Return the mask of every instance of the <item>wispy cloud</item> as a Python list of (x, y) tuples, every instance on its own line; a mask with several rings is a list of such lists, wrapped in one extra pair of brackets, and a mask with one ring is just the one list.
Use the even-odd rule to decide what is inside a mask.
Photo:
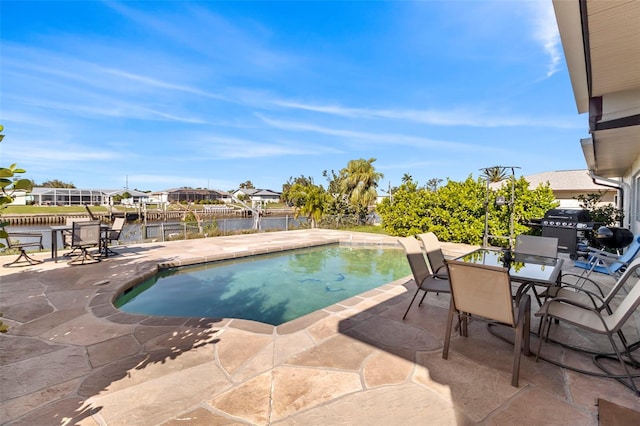
[(442, 150), (471, 152), (488, 149), (475, 144), (469, 144), (450, 141), (437, 140), (400, 134), (384, 133), (374, 133), (341, 129), (330, 127), (325, 127), (312, 124), (290, 121), (275, 120), (259, 114), (258, 117), (270, 126), (283, 130), (318, 133), (342, 138), (348, 141), (356, 139), (361, 141), (365, 141), (382, 145), (404, 145), (425, 148), (430, 148)]
[(531, 15), (534, 27), (533, 37), (543, 48), (549, 59), (546, 76), (549, 77), (559, 71), (562, 57), (561, 52), (561, 43), (552, 3), (550, 0), (536, 0), (523, 3), (528, 5), (532, 13)]
[(496, 113), (483, 113), (476, 108), (462, 108), (451, 110), (432, 110), (390, 109), (370, 109), (346, 107), (334, 105), (326, 105), (310, 104), (296, 101), (282, 100), (274, 100), (274, 104), (281, 107), (308, 111), (350, 118), (373, 119), (379, 118), (393, 120), (398, 120), (437, 126), (462, 126), (486, 128), (540, 126), (555, 128), (583, 128), (582, 124), (574, 117), (564, 119), (555, 117), (532, 118), (513, 116), (501, 116)]
[(339, 150), (329, 147), (306, 143), (297, 143), (293, 142), (283, 143), (275, 143), (261, 142), (254, 140), (231, 137), (213, 136), (207, 136), (197, 140), (198, 141), (192, 145), (199, 155), (219, 159), (241, 159), (301, 155), (308, 156), (339, 152)]

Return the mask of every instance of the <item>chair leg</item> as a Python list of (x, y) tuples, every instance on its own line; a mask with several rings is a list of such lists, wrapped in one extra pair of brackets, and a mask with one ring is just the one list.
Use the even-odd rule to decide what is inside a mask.
[[(545, 313), (541, 321), (540, 327), (539, 338), (538, 346), (536, 354), (536, 363), (539, 359), (543, 340), (546, 341), (548, 340), (548, 336), (550, 329), (552, 318)], [(545, 330), (546, 327), (546, 332)]]
[(524, 327), (523, 334), (523, 352), (525, 356), (530, 356), (530, 337), (531, 307), (531, 298), (526, 294), (520, 302), (518, 310), (518, 314), (517, 323), (522, 325)]
[[(43, 260), (39, 260), (31, 257), (27, 254), (25, 250), (21, 249), (20, 251), (20, 255), (13, 261), (9, 263), (3, 264), (3, 267), (9, 267), (18, 263), (22, 263), (25, 262), (29, 264), (29, 265), (33, 265), (43, 263)], [(25, 265), (21, 265), (22, 266), (27, 266)], [(24, 258), (24, 260), (20, 260)], [(16, 266), (20, 266), (20, 265), (16, 265)]]
[(522, 353), (527, 356), (530, 354), (530, 314), (531, 298), (527, 295), (523, 295), (523, 296), (519, 303), (515, 333), (514, 352), (512, 375), (512, 386), (518, 387), (519, 379), (520, 362)]
[(428, 291), (424, 291), (424, 294), (419, 303), (419, 306), (422, 306), (422, 304), (427, 295)]
[(81, 253), (74, 258), (67, 262), (70, 265), (75, 265), (79, 264), (84, 265), (86, 260), (87, 261), (91, 261), (91, 263), (96, 263), (101, 261), (101, 259), (95, 257), (90, 253), (86, 247), (81, 247)]
[(451, 300), (447, 321), (445, 339), (442, 356), (443, 360), (448, 358), (448, 353), (451, 335), (451, 330), (454, 314), (455, 309), (452, 301)]
[(514, 350), (514, 355), (512, 373), (512, 379), (511, 386), (518, 387), (519, 378), (520, 360), (522, 349), (522, 345), (524, 329), (524, 324), (520, 324), (516, 329), (515, 335)]
[[(640, 392), (636, 386), (632, 376), (628, 368), (626, 363), (623, 358), (611, 334), (607, 334), (607, 335), (619, 361), (628, 378), (629, 382), (628, 385), (620, 378), (616, 379), (626, 385), (638, 396), (640, 395)], [(596, 361), (596, 365), (601, 368), (599, 364)]]
[(405, 320), (408, 313), (418, 294), (420, 290), (420, 288), (418, 288), (415, 293), (405, 313), (403, 317), (403, 320)]

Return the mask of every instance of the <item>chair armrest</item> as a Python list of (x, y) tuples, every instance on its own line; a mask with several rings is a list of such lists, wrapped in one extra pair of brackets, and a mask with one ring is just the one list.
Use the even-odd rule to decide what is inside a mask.
[(601, 316), (600, 312), (595, 308), (591, 307), (570, 299), (561, 297), (557, 297), (559, 298), (550, 299), (544, 302), (543, 304), (535, 315), (536, 316), (542, 316), (547, 314), (549, 308), (552, 304), (559, 303), (563, 303), (571, 305), (591, 311)]
[[(569, 299), (563, 298), (557, 298), (555, 299), (551, 299), (545, 302), (538, 312), (536, 312), (535, 316), (542, 316), (546, 317), (550, 306), (555, 303), (562, 303), (574, 306), (583, 309), (592, 313), (598, 317), (607, 333), (614, 331), (609, 329), (605, 320), (600, 310), (592, 307), (587, 306), (575, 301)], [(555, 317), (552, 314), (551, 317)]]
[[(565, 288), (570, 288), (575, 290), (575, 293), (582, 293), (586, 295), (591, 301), (594, 307), (601, 309), (605, 307), (604, 297), (597, 294), (593, 292), (572, 284), (565, 284), (557, 290), (560, 291)], [(556, 295), (558, 294), (556, 291)], [(559, 297), (562, 298), (562, 296)]]
[(439, 279), (449, 279), (447, 265), (446, 267), (446, 264), (440, 267), (434, 272), (433, 276)]
[[(604, 298), (605, 294), (599, 285), (593, 280), (587, 277), (581, 275), (570, 273), (562, 274), (562, 278), (569, 277), (576, 277), (578, 282), (583, 282), (586, 284), (587, 282), (591, 284), (596, 288), (600, 298)], [(564, 282), (560, 282), (561, 286), (569, 286), (577, 288), (575, 284), (568, 283)], [(594, 294), (596, 292), (590, 292)]]

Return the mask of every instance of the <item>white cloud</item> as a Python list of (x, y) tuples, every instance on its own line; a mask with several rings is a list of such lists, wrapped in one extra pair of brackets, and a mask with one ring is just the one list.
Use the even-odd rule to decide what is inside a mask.
[(477, 108), (462, 108), (447, 110), (441, 110), (427, 109), (423, 110), (407, 109), (374, 109), (354, 108), (331, 105), (308, 104), (296, 101), (280, 100), (275, 100), (273, 104), (283, 107), (351, 118), (373, 119), (378, 118), (407, 121), (423, 124), (439, 126), (460, 126), (490, 128), (499, 127), (540, 126), (552, 128), (583, 128), (582, 124), (573, 117), (564, 119), (555, 117), (536, 118), (512, 116), (501, 116), (494, 112), (490, 114), (485, 114)]
[(533, 21), (534, 29), (533, 37), (542, 47), (549, 58), (549, 62), (547, 65), (547, 72), (546, 76), (549, 77), (559, 71), (562, 56), (561, 53), (561, 42), (553, 8), (551, 0), (537, 0), (527, 2), (532, 13), (531, 16)]

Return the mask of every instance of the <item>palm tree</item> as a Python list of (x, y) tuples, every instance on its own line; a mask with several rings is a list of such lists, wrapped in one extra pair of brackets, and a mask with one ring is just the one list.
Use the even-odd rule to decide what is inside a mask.
[(497, 183), (502, 181), (506, 179), (507, 175), (506, 168), (499, 166), (487, 167), (489, 168), (482, 169), (483, 171), (482, 177), (489, 183)]
[(350, 204), (358, 210), (361, 217), (367, 214), (368, 207), (374, 203), (377, 197), (377, 193), (376, 189), (379, 180), (383, 178), (383, 174), (375, 171), (373, 164), (377, 159), (371, 158), (368, 160), (361, 159), (349, 161), (347, 167), (341, 171), (341, 191), (347, 198)]
[(295, 207), (295, 216), (296, 220), (301, 215), (309, 217), (312, 228), (315, 228), (318, 222), (322, 219), (327, 203), (328, 195), (322, 186), (310, 182), (305, 185), (296, 182), (290, 189), (290, 198)]

